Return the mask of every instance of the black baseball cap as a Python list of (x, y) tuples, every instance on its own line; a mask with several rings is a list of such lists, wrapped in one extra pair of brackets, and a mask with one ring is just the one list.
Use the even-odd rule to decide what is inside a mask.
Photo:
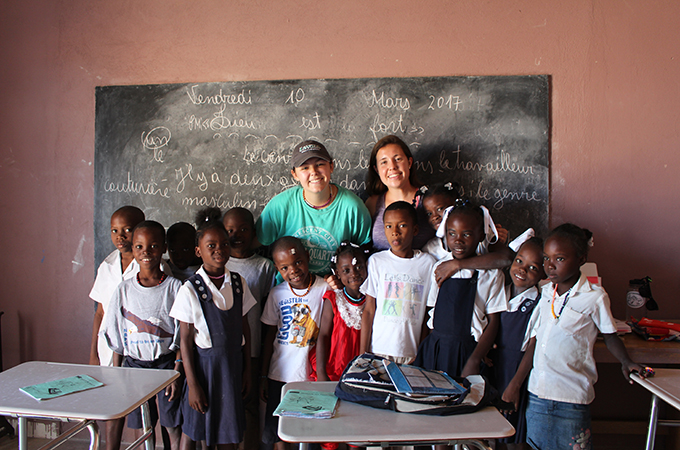
[(310, 158), (319, 158), (332, 163), (332, 159), (324, 145), (314, 140), (306, 140), (295, 146), (291, 158), (291, 163), (293, 168), (301, 166)]

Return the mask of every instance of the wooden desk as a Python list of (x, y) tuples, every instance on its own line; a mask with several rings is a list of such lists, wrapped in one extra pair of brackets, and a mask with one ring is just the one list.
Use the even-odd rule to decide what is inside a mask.
[[(676, 364), (680, 365), (680, 341), (658, 342), (646, 341), (634, 334), (627, 334), (620, 336), (632, 360), (638, 363), (652, 366), (656, 364)], [(597, 363), (618, 363), (618, 361), (608, 350), (603, 340), (599, 338), (595, 345), (594, 352), (594, 356)]]
[[(284, 441), (302, 443), (301, 450), (306, 450), (308, 442), (350, 442), (365, 446), (378, 446), (444, 443), (450, 445), (462, 443), (482, 449), (489, 449), (479, 440), (508, 437), (514, 435), (514, 429), (496, 408), (488, 407), (474, 413), (448, 416), (437, 416), (402, 413), (373, 408), (341, 400), (335, 416), (331, 419), (305, 419), (286, 417), (279, 417), (279, 435)], [(285, 384), (282, 395), (290, 389), (310, 390), (334, 392), (337, 382), (298, 382)]]
[[(145, 369), (37, 362), (27, 362), (0, 373), (0, 414), (17, 416), (19, 425), (19, 450), (26, 450), (26, 418), (62, 418), (79, 420), (80, 423), (40, 450), (54, 448), (84, 429), (89, 427), (91, 438), (91, 450), (97, 450), (99, 442), (99, 435), (95, 420), (109, 420), (121, 418), (141, 406), (144, 429), (144, 435), (132, 444), (129, 449), (145, 443), (147, 450), (152, 450), (150, 438), (152, 431), (147, 401), (179, 376), (178, 372), (170, 370)], [(18, 389), (22, 387), (75, 376), (86, 373), (101, 382), (104, 386), (43, 401), (38, 401)]]

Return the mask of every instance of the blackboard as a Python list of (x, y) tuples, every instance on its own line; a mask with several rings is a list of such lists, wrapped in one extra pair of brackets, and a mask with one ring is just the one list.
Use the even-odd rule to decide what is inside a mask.
[(98, 265), (113, 248), (109, 236), (109, 215), (121, 205), (131, 204), (142, 208), (148, 217), (169, 226), (178, 221), (192, 222), (195, 212), (203, 206), (217, 206), (224, 210), (236, 206), (249, 208), (257, 218), (270, 198), (295, 184), (290, 173), (289, 157), (293, 147), (303, 139), (315, 139), (325, 144), (335, 161), (334, 182), (350, 189), (365, 199), (365, 174), (373, 144), (386, 134), (396, 134), (410, 146), (415, 158), (417, 175), (426, 184), (454, 180), (462, 185), (467, 196), (490, 209), (495, 220), (506, 226), (514, 237), (530, 225), (544, 232), (548, 224), (549, 188), (549, 77), (525, 76), (397, 78), (262, 81), (97, 87), (95, 137), (95, 259)]

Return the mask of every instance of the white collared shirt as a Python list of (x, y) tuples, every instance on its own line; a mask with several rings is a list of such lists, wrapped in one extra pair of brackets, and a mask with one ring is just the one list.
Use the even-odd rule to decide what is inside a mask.
[(610, 311), (609, 297), (602, 287), (591, 285), (585, 275), (581, 274), (580, 278), (570, 291), (554, 299), (554, 311), (560, 318), (553, 318), (552, 309), (554, 286), (552, 282), (543, 286), (541, 299), (537, 307), (539, 316), (532, 334), (537, 340), (528, 388), (530, 392), (544, 399), (580, 404), (590, 404), (594, 398), (594, 385), (597, 380), (597, 374), (593, 351), (598, 332), (609, 334), (616, 332), (616, 327)]
[[(193, 324), (195, 329), (195, 336), (194, 341), (196, 346), (205, 349), (213, 347), (207, 323), (195, 289), (188, 283), (184, 283), (180, 289), (170, 312), (170, 316), (182, 322)], [(223, 283), (220, 290), (213, 284), (202, 266), (196, 273), (201, 276), (212, 293), (213, 301), (216, 307), (225, 311), (230, 309), (233, 305), (233, 296), (231, 282), (231, 273), (225, 269), (225, 275)], [(242, 276), (241, 283), (243, 287), (242, 314), (244, 317), (250, 309), (254, 306), (256, 302)]]

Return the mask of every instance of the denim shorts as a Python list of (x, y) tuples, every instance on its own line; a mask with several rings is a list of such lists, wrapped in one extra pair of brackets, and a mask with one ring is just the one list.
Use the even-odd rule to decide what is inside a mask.
[(526, 411), (527, 431), (527, 441), (535, 450), (554, 450), (558, 449), (587, 450), (592, 449), (590, 406), (586, 404), (578, 404), (542, 399), (529, 392), (528, 406)]

